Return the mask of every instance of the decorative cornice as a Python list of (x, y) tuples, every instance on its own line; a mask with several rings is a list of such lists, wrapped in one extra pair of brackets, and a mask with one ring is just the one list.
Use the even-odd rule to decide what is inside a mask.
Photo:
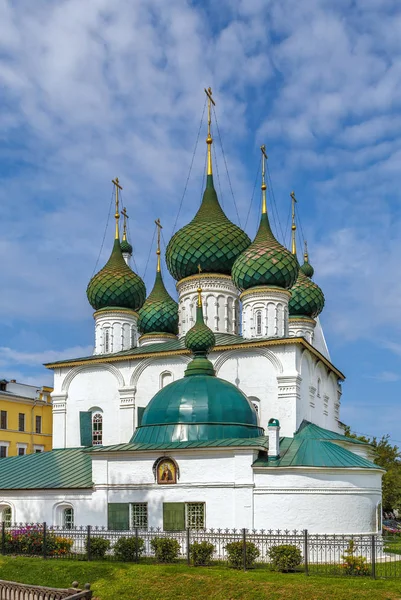
[(227, 280), (233, 283), (230, 275), (220, 274), (203, 272), (199, 275), (192, 275), (182, 279), (177, 282), (176, 285), (177, 290), (183, 284), (189, 282), (194, 281), (198, 283), (200, 279), (205, 279), (207, 278), (217, 280)]
[[(238, 350), (260, 348), (275, 346), (281, 346), (297, 344), (305, 348), (329, 369), (335, 373), (340, 380), (345, 380), (345, 375), (340, 371), (325, 357), (303, 337), (295, 337), (293, 338), (279, 338), (263, 340), (257, 339), (245, 343), (216, 346), (212, 349), (212, 352), (222, 352), (232, 350)], [(74, 367), (78, 366), (138, 360), (145, 358), (154, 358), (172, 356), (182, 356), (191, 354), (189, 350), (182, 348), (181, 349), (164, 351), (162, 350), (151, 353), (147, 352), (132, 354), (101, 356), (103, 355), (94, 355), (93, 357), (83, 360), (74, 360), (59, 362), (45, 364), (46, 368)]]
[(118, 314), (127, 315), (127, 313), (134, 317), (138, 318), (138, 313), (132, 309), (115, 307), (117, 308), (107, 308), (96, 311), (93, 314), (94, 319), (101, 316), (111, 314)]
[(284, 296), (290, 299), (291, 295), (290, 291), (278, 288), (261, 286), (259, 287), (254, 287), (246, 290), (242, 292), (240, 296), (240, 300), (249, 295), (262, 296), (270, 296), (274, 295), (279, 296)]
[(316, 325), (316, 320), (312, 318), (307, 317), (291, 316), (290, 314), (289, 319), (289, 323), (290, 325), (294, 325), (299, 322), (312, 325), (314, 328)]

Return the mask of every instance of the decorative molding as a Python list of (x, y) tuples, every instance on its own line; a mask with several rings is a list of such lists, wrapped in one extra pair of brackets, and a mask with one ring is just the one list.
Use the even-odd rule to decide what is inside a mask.
[(79, 374), (85, 371), (104, 370), (109, 372), (114, 375), (117, 380), (119, 389), (125, 387), (125, 382), (123, 376), (119, 370), (115, 367), (107, 363), (98, 364), (88, 363), (85, 364), (71, 369), (66, 375), (64, 379), (61, 387), (62, 391), (68, 392), (70, 386), (74, 378)]
[[(136, 388), (140, 377), (146, 368), (150, 366), (156, 362), (161, 356), (151, 356), (142, 361), (135, 369), (132, 374), (130, 379), (130, 383), (129, 385)], [(186, 364), (190, 363), (191, 357), (189, 356), (174, 355), (174, 357), (178, 359), (182, 362)]]
[[(248, 350), (253, 353), (264, 357), (270, 361), (275, 368), (278, 373), (283, 373), (283, 366), (281, 362), (277, 356), (271, 351), (267, 349), (251, 348), (253, 349), (247, 348), (244, 350)], [(217, 358), (213, 365), (217, 374), (226, 361), (234, 357), (238, 354), (238, 350), (233, 350), (229, 352), (226, 352)]]
[(128, 315), (133, 317), (137, 319), (139, 314), (135, 311), (131, 309), (127, 308), (115, 307), (117, 308), (112, 308), (102, 309), (93, 313), (93, 317), (96, 321), (96, 318), (100, 317), (103, 315), (121, 315), (126, 316)]
[(244, 297), (251, 296), (258, 297), (262, 297), (265, 299), (269, 299), (276, 300), (278, 298), (288, 304), (288, 302), (291, 296), (290, 292), (286, 290), (277, 288), (272, 288), (260, 286), (251, 288), (242, 292), (240, 296), (240, 300), (242, 301)]

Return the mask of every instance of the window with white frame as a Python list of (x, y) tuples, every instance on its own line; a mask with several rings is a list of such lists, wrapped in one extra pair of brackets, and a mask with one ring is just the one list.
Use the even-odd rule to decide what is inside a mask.
[(257, 335), (261, 335), (262, 333), (262, 313), (259, 309), (256, 314), (256, 333)]
[(110, 333), (109, 328), (105, 328), (104, 331), (104, 352), (106, 353), (110, 352)]
[(39, 453), (44, 452), (44, 445), (34, 445), (34, 453)]
[(102, 445), (102, 437), (103, 419), (102, 414), (98, 412), (94, 412), (92, 416), (92, 445), (94, 446), (98, 445)]
[(131, 529), (137, 528), (146, 529), (148, 526), (148, 508), (147, 503), (131, 503), (130, 506), (130, 525)]
[(318, 378), (317, 383), (317, 397), (320, 397), (321, 395), (321, 380), (322, 379)]
[(170, 383), (173, 381), (173, 376), (171, 372), (167, 371), (166, 371), (162, 373), (160, 377), (160, 389), (164, 388), (165, 387)]
[(25, 443), (17, 443), (17, 452), (18, 456), (22, 456), (26, 454), (27, 452), (27, 444)]
[(185, 503), (186, 515), (186, 527), (193, 529), (201, 529), (205, 527), (205, 503)]
[(62, 526), (66, 529), (73, 529), (74, 527), (74, 509), (71, 507), (66, 507), (62, 509)]
[(10, 527), (12, 522), (12, 512), (11, 507), (6, 505), (7, 506), (4, 506), (0, 507), (0, 515), (1, 521), (5, 523), (5, 527)]

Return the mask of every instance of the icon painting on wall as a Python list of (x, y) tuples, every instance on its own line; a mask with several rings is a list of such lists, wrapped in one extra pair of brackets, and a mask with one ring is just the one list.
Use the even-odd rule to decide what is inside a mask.
[(177, 481), (177, 469), (175, 463), (170, 459), (162, 459), (157, 466), (157, 484), (175, 484)]

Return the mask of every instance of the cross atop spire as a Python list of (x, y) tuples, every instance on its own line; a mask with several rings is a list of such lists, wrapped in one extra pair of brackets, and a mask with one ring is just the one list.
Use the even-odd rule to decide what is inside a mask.
[(294, 191), (292, 191), (290, 195), (292, 203), (292, 224), (291, 228), (292, 232), (292, 246), (291, 251), (293, 255), (296, 255), (296, 233), (295, 212), (295, 203), (297, 202)]
[(160, 241), (161, 229), (163, 228), (160, 221), (159, 217), (155, 222), (157, 229), (157, 248), (156, 252), (157, 256), (157, 270), (158, 274), (161, 270), (160, 257)]
[(215, 102), (212, 97), (212, 90), (210, 86), (207, 90), (206, 87), (204, 90), (208, 99), (208, 133), (206, 141), (208, 150), (207, 157), (207, 175), (212, 175), (212, 163), (211, 146), (213, 142), (213, 139), (211, 135), (211, 107), (212, 103), (215, 107)]
[(126, 207), (124, 207), (121, 212), (124, 218), (123, 225), (123, 241), (126, 241), (127, 239), (126, 233), (127, 225), (127, 220), (129, 217), (127, 213)]
[(120, 216), (119, 209), (119, 190), (123, 189), (120, 184), (117, 176), (112, 182), (114, 184), (115, 188), (115, 217), (116, 221), (115, 238), (119, 240), (119, 220)]
[(262, 191), (262, 214), (267, 214), (266, 193), (267, 185), (266, 187), (265, 178), (265, 164), (268, 157), (266, 153), (266, 149), (264, 144), (260, 147), (262, 154), (262, 183), (261, 187)]

